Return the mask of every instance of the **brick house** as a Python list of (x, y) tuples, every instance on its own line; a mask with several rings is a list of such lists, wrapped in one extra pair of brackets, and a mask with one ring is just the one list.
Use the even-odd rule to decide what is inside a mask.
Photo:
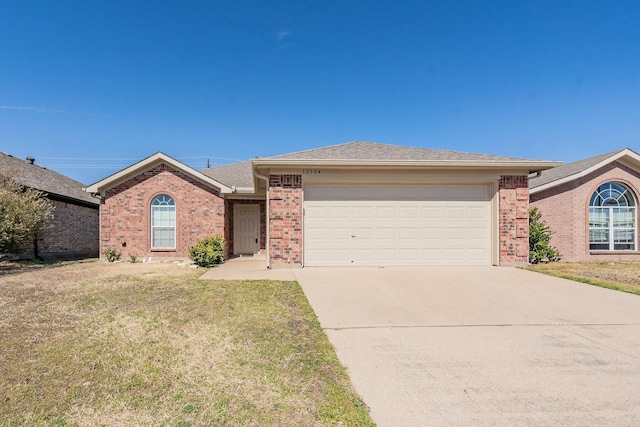
[(157, 153), (88, 187), (87, 191), (101, 196), (100, 215), (100, 253), (110, 247), (140, 257), (186, 257), (190, 246), (206, 236), (219, 235), (226, 239), (226, 257), (245, 254), (265, 253), (268, 266), (283, 264), (312, 266), (475, 265), (525, 264), (528, 260), (528, 240), (529, 174), (557, 166), (555, 162), (417, 148), (365, 142), (352, 142), (201, 170), (195, 170), (162, 153)]
[(99, 252), (99, 200), (84, 191), (85, 185), (70, 178), (36, 164), (33, 158), (23, 160), (4, 153), (0, 153), (0, 170), (8, 174), (15, 180), (27, 187), (31, 187), (41, 191), (54, 205), (53, 217), (46, 226), (36, 245), (27, 247), (21, 257), (28, 258), (36, 255), (46, 259), (80, 258), (97, 257)]
[(640, 194), (640, 155), (627, 148), (574, 162), (544, 171), (530, 179), (530, 205), (540, 210), (543, 218), (554, 232), (550, 243), (558, 248), (564, 261), (578, 261), (601, 260), (613, 261), (624, 260), (640, 260), (640, 252), (638, 248), (638, 198)]

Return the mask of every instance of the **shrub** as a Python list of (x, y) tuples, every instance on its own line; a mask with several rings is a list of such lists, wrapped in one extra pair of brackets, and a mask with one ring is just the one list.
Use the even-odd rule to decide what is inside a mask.
[(189, 257), (195, 264), (201, 267), (213, 267), (223, 261), (223, 253), (225, 242), (221, 236), (215, 236), (206, 238), (198, 242), (196, 245), (189, 248)]
[(136, 255), (132, 254), (131, 255), (130, 253), (129, 258), (130, 263), (137, 263), (138, 261), (138, 259)]
[(550, 245), (550, 239), (553, 233), (550, 228), (542, 218), (542, 213), (536, 208), (532, 208), (529, 214), (529, 260), (533, 265), (542, 262), (554, 262), (560, 260), (561, 255), (557, 248)]
[(106, 258), (108, 262), (114, 262), (120, 260), (121, 256), (121, 252), (119, 252), (114, 248), (108, 248), (104, 250), (105, 258)]

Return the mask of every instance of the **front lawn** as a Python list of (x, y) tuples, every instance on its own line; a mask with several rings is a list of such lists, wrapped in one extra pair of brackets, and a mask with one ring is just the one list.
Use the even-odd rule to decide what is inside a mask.
[(569, 279), (607, 288), (640, 295), (640, 262), (633, 261), (611, 262), (598, 261), (596, 262), (560, 262), (544, 264), (535, 264), (528, 267), (529, 270), (535, 271), (555, 276)]
[(270, 281), (205, 281), (197, 279), (203, 272), (172, 263), (131, 264), (127, 263), (108, 264), (92, 262), (37, 266), (0, 268), (0, 425), (159, 426), (253, 426), (373, 425), (366, 407), (352, 389), (347, 375), (297, 283)]

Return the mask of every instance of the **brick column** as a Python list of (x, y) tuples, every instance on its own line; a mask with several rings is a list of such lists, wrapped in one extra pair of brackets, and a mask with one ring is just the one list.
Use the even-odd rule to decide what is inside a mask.
[(302, 204), (303, 200), (302, 193), (302, 175), (285, 174), (283, 175), (271, 175), (269, 182), (269, 227), (270, 263), (275, 264), (302, 264), (302, 215), (303, 209)]
[(529, 250), (529, 225), (528, 221), (529, 203), (528, 177), (524, 175), (514, 175), (510, 176), (502, 176), (499, 183), (499, 261), (500, 265), (517, 264), (528, 264)]

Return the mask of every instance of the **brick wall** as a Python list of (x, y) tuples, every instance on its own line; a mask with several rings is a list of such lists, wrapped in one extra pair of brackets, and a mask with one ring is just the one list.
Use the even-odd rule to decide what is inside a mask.
[(260, 206), (260, 225), (259, 223), (260, 230), (259, 234), (260, 238), (260, 251), (263, 252), (266, 247), (266, 202), (263, 200), (245, 200), (225, 199), (225, 226), (226, 234), (225, 238), (230, 256), (234, 254), (234, 205), (239, 204), (256, 204)]
[(536, 207), (542, 212), (542, 217), (554, 232), (551, 239), (551, 244), (557, 247), (561, 253), (563, 261), (611, 260), (640, 260), (640, 252), (619, 251), (591, 253), (589, 249), (588, 212), (589, 201), (594, 191), (603, 183), (613, 181), (623, 183), (634, 192), (637, 203), (640, 192), (640, 173), (618, 162), (613, 162), (584, 177), (533, 195), (531, 197), (531, 207)]
[(515, 176), (502, 176), (499, 183), (499, 263), (503, 265), (516, 264), (524, 264), (528, 262), (529, 250), (528, 236), (529, 232), (528, 218), (529, 200), (528, 180), (527, 176), (513, 175)]
[[(107, 191), (101, 202), (100, 211), (101, 234), (100, 239), (100, 252), (102, 256), (106, 248), (112, 247), (122, 252), (125, 259), (132, 255), (139, 257), (188, 257), (188, 248), (203, 238), (216, 235), (225, 236), (225, 224), (224, 220), (225, 208), (224, 202), (217, 191), (166, 165), (161, 164), (140, 174), (133, 178)], [(153, 200), (158, 194), (166, 194), (173, 198), (176, 204), (176, 248), (172, 250), (151, 250), (150, 207)]]
[(302, 216), (303, 208), (302, 185), (302, 175), (271, 175), (269, 182), (269, 210), (270, 262), (274, 264), (282, 263), (291, 264), (302, 264)]
[(40, 256), (44, 258), (74, 258), (97, 257), (99, 253), (99, 212), (97, 206), (93, 208), (60, 201), (52, 200), (54, 206), (53, 217), (48, 223), (38, 242), (38, 251)]

